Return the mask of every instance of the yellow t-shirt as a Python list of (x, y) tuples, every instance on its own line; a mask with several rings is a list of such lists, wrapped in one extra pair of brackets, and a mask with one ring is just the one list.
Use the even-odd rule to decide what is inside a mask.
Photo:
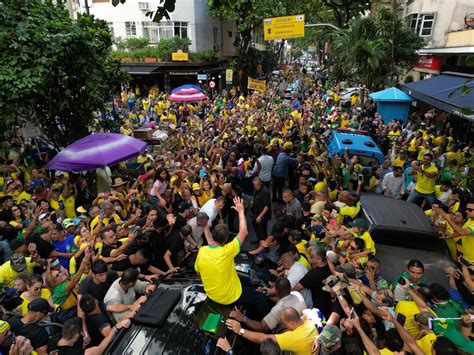
[(26, 192), (27, 191), (22, 191), (16, 198), (16, 204), (20, 204), (22, 200), (26, 200), (30, 201), (32, 195)]
[[(4, 284), (4, 285), (12, 287), (13, 286), (13, 282), (15, 278), (19, 273), (18, 273), (12, 269), (11, 265), (11, 261), (7, 261), (2, 265), (0, 267), (0, 284)], [(37, 264), (31, 261), (31, 257), (27, 257), (25, 258), (26, 262), (26, 273), (31, 274), (33, 274), (33, 269), (36, 265)]]
[(358, 201), (357, 204), (354, 206), (349, 206), (341, 207), (339, 210), (339, 214), (342, 216), (349, 216), (353, 219), (356, 218), (356, 217), (360, 211), (361, 207), (360, 203)]
[[(19, 307), (21, 314), (24, 315), (26, 314), (28, 310), (28, 306), (30, 302), (30, 300), (29, 300), (22, 295), (20, 296), (23, 300), (23, 302)], [(40, 298), (47, 300), (51, 297), (51, 292), (46, 288), (42, 288)]]
[[(108, 217), (104, 217), (103, 222), (103, 226), (107, 226), (110, 223), (122, 224), (122, 221), (119, 216), (115, 213)], [(98, 224), (100, 216), (96, 216), (91, 222), (90, 227), (91, 225), (91, 230), (94, 230), (95, 226)]]
[(297, 261), (304, 265), (309, 271), (310, 269), (311, 271), (312, 267), (308, 260), (302, 255), (300, 255)]
[(465, 229), (463, 228), (468, 228), (471, 230), (471, 234), (466, 235), (462, 236), (462, 247), (464, 256), (468, 261), (473, 262), (474, 262), (474, 221), (470, 217), (461, 228)]
[(76, 218), (75, 207), (75, 200), (74, 196), (71, 195), (65, 199), (63, 197), (63, 201), (65, 208), (65, 213), (67, 217), (72, 219)]
[(206, 202), (214, 197), (214, 193), (211, 189), (209, 194), (205, 191), (203, 190), (200, 196), (195, 196), (197, 200), (199, 206), (202, 207)]
[(299, 254), (300, 254), (306, 257), (307, 258), (309, 257), (307, 247), (306, 249), (306, 245), (307, 241), (306, 240), (302, 240), (295, 245), (295, 246), (297, 249)]
[(430, 150), (429, 148), (425, 148), (421, 146), (419, 149), (417, 159), (418, 161), (422, 161), (423, 160), (423, 156), (431, 151)]
[(242, 287), (235, 268), (234, 259), (239, 252), (241, 247), (239, 238), (235, 237), (231, 242), (223, 246), (205, 246), (200, 249), (197, 256), (195, 264), (195, 270), (200, 274), (207, 296), (212, 300), (219, 304), (226, 305), (233, 303), (242, 295)]
[(315, 326), (310, 320), (306, 320), (302, 325), (291, 331), (286, 332), (281, 334), (275, 334), (276, 339), (279, 346), (282, 351), (288, 351), (295, 355), (308, 355), (312, 353), (312, 344), (314, 340), (318, 335), (318, 332)]
[(431, 355), (432, 353), (432, 345), (435, 340), (436, 340), (437, 336), (433, 332), (429, 332), (431, 333), (428, 333), (420, 339), (416, 341), (421, 350), (426, 354), (424, 355)]
[[(436, 181), (436, 176), (432, 178), (429, 178), (423, 174), (422, 175), (421, 169), (417, 174), (417, 181), (415, 189), (418, 192), (422, 194), (430, 194), (434, 192), (434, 189)], [(433, 164), (431, 164), (429, 168), (425, 169), (422, 167), (419, 168), (422, 169), (426, 172), (435, 174), (439, 173), (437, 167)]]
[(365, 244), (365, 248), (369, 250), (375, 255), (376, 251), (375, 244), (369, 232), (367, 231), (366, 231), (361, 235), (360, 236), (353, 232), (351, 233), (353, 234), (355, 238), (360, 238), (364, 240)]
[(314, 189), (314, 191), (318, 192), (323, 191), (327, 184), (327, 182), (325, 178), (323, 181), (319, 181), (315, 184)]

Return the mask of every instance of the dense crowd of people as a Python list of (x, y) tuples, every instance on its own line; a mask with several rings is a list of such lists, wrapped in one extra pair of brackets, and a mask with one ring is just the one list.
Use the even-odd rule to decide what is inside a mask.
[[(155, 287), (155, 280), (177, 272), (189, 265), (200, 275), (208, 299), (232, 309), (225, 322), (229, 332), (216, 343), (224, 352), (233, 353), (259, 343), (261, 354), (278, 354), (283, 350), (298, 354), (381, 354), (402, 353), (447, 355), (474, 352), (472, 333), (474, 294), (474, 201), (470, 193), (473, 171), (472, 146), (468, 136), (447, 126), (443, 114), (434, 110), (414, 112), (405, 126), (399, 121), (383, 122), (372, 101), (353, 96), (349, 102), (341, 102), (341, 84), (307, 79), (303, 98), (286, 100), (271, 87), (266, 93), (254, 92), (245, 96), (233, 89), (202, 103), (173, 104), (156, 88), (135, 88), (116, 97), (113, 106), (122, 119), (120, 133), (131, 136), (137, 128), (158, 128), (167, 132), (170, 139), (150, 148), (131, 162), (82, 174), (45, 170), (44, 159), (25, 157), (29, 143), (17, 137), (10, 142), (14, 148), (0, 160), (0, 272), (2, 316), (0, 323), (0, 353), (101, 354), (120, 328), (127, 327)], [(422, 206), (448, 247), (455, 266), (446, 269), (446, 285), (425, 280), (423, 260), (412, 260), (406, 265), (399, 264), (400, 278), (386, 280), (383, 272), (384, 260), (377, 257), (377, 248), (361, 213), (360, 195), (375, 192), (394, 199), (404, 199)], [(364, 166), (358, 156), (347, 153), (329, 157), (326, 147), (328, 133), (337, 129), (364, 131), (372, 136), (386, 157), (383, 163)], [(233, 259), (242, 252), (269, 266), (266, 287), (252, 287), (241, 282)], [(229, 341), (234, 332), (240, 341)]]

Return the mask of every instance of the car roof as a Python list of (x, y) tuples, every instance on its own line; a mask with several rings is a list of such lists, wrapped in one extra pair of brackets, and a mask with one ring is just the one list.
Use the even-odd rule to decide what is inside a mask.
[(208, 299), (197, 275), (191, 277), (185, 276), (181, 278), (175, 275), (170, 275), (171, 277), (160, 282), (159, 288), (178, 290), (182, 292), (181, 299), (172, 311), (165, 322), (159, 326), (152, 326), (142, 325), (134, 321), (129, 329), (122, 330), (114, 339), (107, 349), (106, 354), (172, 354), (213, 353), (216, 349), (216, 342), (218, 337), (223, 335), (226, 329), (223, 323), (219, 325), (217, 334), (213, 335), (202, 331), (200, 326), (206, 319), (209, 313), (217, 313), (227, 317), (231, 309), (230, 307), (217, 305)]
[(429, 236), (437, 236), (438, 235), (429, 218), (418, 205), (401, 200), (391, 198), (378, 194), (362, 194), (360, 202), (365, 215), (372, 226), (379, 229), (388, 229), (401, 232), (412, 233)]
[[(331, 150), (339, 153), (344, 152), (346, 145), (342, 141), (346, 139), (350, 139), (353, 143), (349, 145), (349, 150), (350, 154), (360, 154), (366, 156), (371, 155), (375, 157), (382, 163), (384, 159), (383, 154), (377, 145), (369, 135), (362, 134), (358, 133), (351, 133), (334, 131), (332, 134), (333, 137), (330, 141)], [(373, 144), (373, 146), (369, 146), (364, 143), (369, 142)]]

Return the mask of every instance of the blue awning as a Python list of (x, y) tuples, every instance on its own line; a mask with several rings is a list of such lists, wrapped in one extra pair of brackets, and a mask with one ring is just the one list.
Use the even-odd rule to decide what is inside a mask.
[[(416, 99), (417, 99), (442, 110), (470, 120), (474, 120), (474, 114), (462, 113), (463, 109), (467, 108), (474, 111), (474, 80), (468, 82), (469, 78), (449, 75), (440, 75), (432, 78), (404, 84), (401, 89)], [(463, 96), (459, 89), (463, 86), (471, 87), (471, 92)]]

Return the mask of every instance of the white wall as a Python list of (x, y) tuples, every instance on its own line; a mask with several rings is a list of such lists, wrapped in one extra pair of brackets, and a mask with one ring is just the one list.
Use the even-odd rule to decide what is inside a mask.
[(436, 13), (436, 17), (432, 36), (425, 39), (426, 44), (424, 48), (440, 48), (445, 46), (446, 38), (446, 33), (464, 28), (464, 17), (466, 13), (474, 12), (474, 0), (416, 0), (406, 6), (405, 12), (406, 16), (415, 13)]
[[(171, 21), (176, 22), (188, 22), (188, 37), (191, 41), (190, 51), (194, 52), (214, 49), (214, 32), (213, 28), (217, 27), (217, 37), (216, 42), (219, 46), (219, 53), (222, 46), (226, 49), (222, 52), (228, 55), (232, 55), (234, 51), (230, 48), (228, 42), (223, 46), (221, 40), (225, 42), (228, 38), (227, 29), (225, 29), (224, 37), (222, 36), (224, 29), (220, 20), (211, 18), (208, 14), (208, 6), (206, 0), (176, 0), (176, 6), (175, 11), (170, 14)], [(143, 21), (151, 21), (151, 18), (145, 16), (146, 12), (139, 9), (138, 2), (145, 2), (149, 4), (149, 9), (152, 10), (156, 9), (160, 2), (156, 0), (128, 0), (124, 3), (114, 7), (110, 1), (96, 0), (90, 8), (90, 13), (98, 18), (113, 23), (114, 36), (119, 37), (126, 38), (125, 22), (130, 21), (136, 21), (137, 37), (143, 37), (142, 24)], [(84, 6), (81, 6), (80, 12), (85, 12)], [(234, 29), (233, 34), (235, 37), (235, 24), (233, 24)], [(231, 40), (230, 46), (232, 47), (233, 37)], [(232, 27), (232, 25), (227, 25), (224, 27)]]

